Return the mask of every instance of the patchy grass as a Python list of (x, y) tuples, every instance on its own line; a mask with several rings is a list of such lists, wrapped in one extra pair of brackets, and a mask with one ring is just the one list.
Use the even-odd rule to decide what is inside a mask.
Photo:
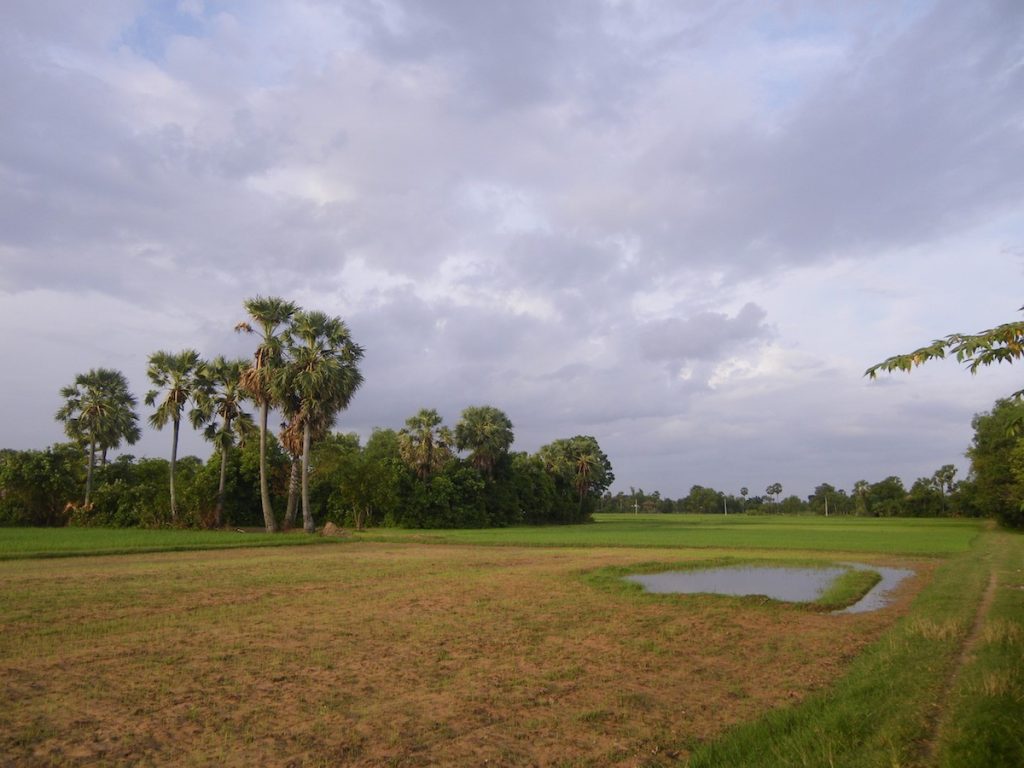
[[(848, 673), (835, 686), (810, 697), (795, 707), (774, 711), (750, 723), (744, 724), (696, 750), (688, 763), (692, 768), (714, 766), (782, 766), (831, 765), (869, 768), (882, 765), (905, 766), (932, 764), (932, 745), (948, 682), (954, 674), (989, 578), (989, 562), (996, 534), (986, 534), (979, 544), (980, 550), (953, 558), (936, 570), (933, 580), (918, 596), (909, 614), (854, 661)], [(947, 752), (955, 745), (969, 747), (976, 737), (972, 730), (951, 736)], [(1015, 766), (1021, 763), (998, 761), (983, 764), (994, 766)], [(1019, 719), (1006, 719), (1004, 724), (1019, 726)], [(949, 765), (965, 765), (954, 759)]]
[[(873, 614), (834, 616), (780, 604), (744, 603), (699, 596), (688, 600), (652, 601), (589, 587), (577, 577), (584, 570), (612, 566), (631, 567), (650, 559), (650, 550), (486, 547), (365, 544), (353, 546), (224, 551), (3, 562), (0, 572), (0, 752), (19, 765), (89, 762), (114, 763), (444, 765), (626, 765), (671, 763), (728, 728), (833, 687), (860, 650), (881, 636), (923, 582), (923, 575), (905, 586), (900, 604)], [(696, 550), (695, 559), (722, 557), (722, 551)]]
[[(1024, 713), (1024, 575), (1024, 538), (958, 521), (728, 517), (604, 517), (592, 526), (494, 531), (371, 532), (345, 545), (6, 560), (0, 569), (0, 762), (20, 765), (89, 764), (471, 765), (914, 766), (1007, 766), (1024, 764), (1019, 724)], [(893, 605), (873, 613), (837, 615), (773, 601), (700, 595), (656, 598), (615, 580), (624, 572), (749, 561), (797, 564), (836, 562), (852, 550), (895, 565), (893, 551), (925, 555), (908, 562), (918, 573), (898, 587)], [(110, 544), (109, 533), (188, 534), (193, 532), (89, 531), (94, 551)], [(990, 611), (977, 610), (993, 569), (998, 583)], [(243, 543), (287, 543), (287, 537), (238, 534)], [(866, 587), (852, 575), (840, 603)], [(668, 552), (657, 548), (685, 539), (697, 548)], [(121, 549), (159, 545), (139, 538)], [(394, 533), (396, 542), (371, 541)], [(323, 540), (298, 534), (301, 543)]]
[(812, 604), (823, 610), (836, 610), (845, 608), (855, 604), (883, 579), (877, 571), (857, 568), (848, 570), (835, 579), (829, 587)]
[(980, 620), (976, 641), (967, 649), (964, 667), (951, 694), (951, 703), (940, 734), (937, 765), (952, 768), (983, 768), (1024, 765), (1024, 593), (1024, 535), (1004, 531), (994, 535), (991, 556), (995, 582), (995, 589), (990, 610)]
[(985, 525), (985, 521), (952, 519), (892, 518), (885, 519), (848, 517), (715, 515), (598, 514), (592, 524), (565, 526), (529, 526), (498, 529), (461, 530), (416, 530), (376, 529), (359, 534), (363, 540), (477, 544), (481, 545), (599, 547), (728, 548), (783, 550), (815, 550), (904, 555), (944, 556), (966, 551)]
[(177, 529), (99, 528), (0, 528), (0, 560), (163, 552), (321, 544), (339, 541), (310, 535), (300, 531), (268, 535), (260, 532), (202, 531)]

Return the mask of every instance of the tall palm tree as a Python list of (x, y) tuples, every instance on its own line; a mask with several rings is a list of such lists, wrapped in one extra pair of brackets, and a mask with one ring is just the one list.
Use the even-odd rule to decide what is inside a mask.
[(260, 485), (262, 509), (267, 532), (273, 532), (277, 529), (270, 498), (266, 455), (267, 451), (267, 425), (269, 411), (275, 400), (273, 381), (283, 365), (284, 339), (283, 329), (299, 308), (295, 303), (276, 297), (258, 297), (244, 301), (244, 308), (259, 330), (247, 322), (238, 323), (235, 331), (259, 334), (259, 342), (253, 360), (242, 374), (242, 387), (260, 408)]
[(294, 421), (302, 426), (301, 490), (304, 528), (309, 534), (315, 530), (309, 502), (309, 457), (312, 440), (316, 434), (326, 434), (339, 412), (346, 408), (364, 380), (357, 366), (363, 355), (363, 348), (352, 341), (349, 330), (342, 320), (317, 311), (296, 313), (286, 335), (289, 360), (278, 380), (281, 400), (295, 405)]
[(227, 360), (221, 355), (204, 366), (201, 374), (208, 386), (201, 407), (204, 416), (210, 420), (204, 431), (204, 437), (213, 443), (221, 458), (220, 473), (214, 525), (219, 528), (223, 523), (223, 515), (228, 455), (235, 444), (242, 444), (256, 429), (250, 414), (242, 409), (246, 396), (241, 389), (241, 375), (248, 365), (248, 361), (243, 359)]
[(134, 444), (139, 438), (138, 417), (135, 411), (137, 400), (129, 390), (127, 380), (120, 371), (104, 368), (98, 368), (77, 376), (74, 383), (61, 389), (60, 393), (66, 402), (56, 413), (55, 418), (64, 423), (65, 431), (70, 439), (88, 447), (88, 461), (84, 505), (90, 504), (96, 453), (98, 449), (105, 457), (107, 449), (119, 447), (122, 439), (129, 444)]
[(469, 462), (486, 476), (491, 477), (497, 464), (508, 452), (514, 438), (512, 423), (504, 412), (492, 406), (471, 406), (464, 410), (455, 430), (456, 449), (470, 451)]
[(196, 350), (186, 349), (176, 354), (163, 351), (154, 352), (149, 358), (147, 373), (155, 388), (146, 393), (145, 404), (157, 408), (149, 419), (149, 424), (160, 430), (170, 422), (173, 426), (170, 471), (170, 493), (172, 522), (178, 522), (178, 513), (175, 486), (175, 478), (180, 422), (186, 406), (191, 402), (190, 420), (196, 428), (206, 420), (202, 406), (205, 393), (206, 381), (200, 374), (203, 362)]
[(398, 433), (399, 451), (402, 458), (416, 473), (422, 479), (427, 479), (435, 472), (439, 471), (452, 456), (453, 435), (449, 429), (442, 425), (442, 419), (435, 409), (421, 409), (416, 415), (406, 420), (406, 426)]

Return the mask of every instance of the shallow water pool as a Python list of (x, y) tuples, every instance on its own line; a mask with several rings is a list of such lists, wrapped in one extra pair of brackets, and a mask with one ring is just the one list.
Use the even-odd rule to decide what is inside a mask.
[(861, 600), (837, 613), (851, 613), (875, 610), (887, 604), (889, 594), (899, 583), (912, 574), (911, 570), (853, 563), (843, 563), (829, 568), (743, 565), (625, 576), (626, 580), (640, 584), (647, 592), (661, 594), (690, 594), (705, 593), (735, 596), (760, 595), (785, 602), (813, 602), (841, 575), (852, 569), (877, 571), (883, 578)]

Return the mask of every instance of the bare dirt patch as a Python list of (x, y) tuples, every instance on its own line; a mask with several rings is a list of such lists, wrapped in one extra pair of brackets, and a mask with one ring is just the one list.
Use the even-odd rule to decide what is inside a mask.
[(892, 607), (870, 614), (831, 616), (788, 607), (710, 598), (653, 601), (591, 589), (577, 575), (583, 569), (650, 560), (650, 551), (363, 544), (349, 547), (207, 552), (0, 564), (0, 765), (86, 764), (359, 765), (626, 765), (671, 763), (694, 745), (767, 710), (800, 700), (834, 681), (858, 652), (900, 614), (925, 577), (910, 580)]

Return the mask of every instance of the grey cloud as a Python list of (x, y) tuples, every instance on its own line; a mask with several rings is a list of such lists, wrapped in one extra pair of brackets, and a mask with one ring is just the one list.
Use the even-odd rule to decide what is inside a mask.
[[(87, 15), (54, 12), (54, 4), (15, 2), (0, 33), (0, 88), (11, 107), (0, 112), (0, 285), (11, 300), (45, 288), (58, 329), (46, 338), (10, 326), (4, 356), (45, 365), (35, 346), (61, 350), (68, 367), (134, 362), (137, 381), (149, 351), (195, 343), (209, 353), (246, 349), (230, 332), (246, 296), (274, 292), (344, 316), (367, 351), (365, 385), (340, 427), (396, 426), (421, 407), (438, 407), (449, 421), (471, 403), (489, 402), (508, 410), (527, 449), (564, 434), (597, 433), (624, 479), (678, 494), (691, 485), (841, 479), (848, 466), (871, 466), (871, 441), (885, 445), (887, 460), (912, 449), (924, 423), (946, 427), (969, 416), (945, 403), (914, 410), (917, 382), (874, 389), (831, 360), (832, 349), (811, 348), (751, 373), (749, 401), (712, 377), (723, 358), (736, 357), (754, 369), (769, 340), (791, 349), (815, 343), (777, 329), (759, 286), (782, 283), (794, 267), (917, 249), (1013, 210), (1024, 196), (1022, 15), (1014, 2), (908, 4), (874, 10), (794, 2), (767, 23), (761, 3), (453, 2), (376, 4), (230, 5), (196, 37), (179, 40), (172, 20), (139, 3), (96, 3)], [(835, 50), (822, 72), (782, 62), (811, 29)], [(121, 43), (144, 27), (158, 55), (138, 58)], [(958, 453), (964, 440), (938, 434), (921, 454)], [(109, 335), (76, 321), (90, 311), (109, 312)], [(503, 194), (523, 203), (526, 213), (508, 227)], [(783, 68), (784, 85), (761, 82), (761, 62)], [(43, 385), (4, 380), (21, 401)], [(465, 190), (496, 189), (496, 199), (473, 205)], [(874, 419), (882, 396), (907, 406)], [(856, 390), (846, 401), (823, 397), (847, 386)], [(110, 301), (73, 301), (88, 290)], [(46, 381), (53, 391), (76, 371)], [(843, 328), (837, 346), (857, 332)]]
[(743, 343), (768, 337), (772, 331), (764, 324), (766, 312), (754, 303), (748, 303), (733, 317), (717, 312), (701, 312), (684, 319), (676, 317), (647, 323), (638, 329), (639, 348), (646, 359), (657, 361), (668, 361), (679, 364), (692, 360), (710, 360), (721, 357), (724, 353)]

